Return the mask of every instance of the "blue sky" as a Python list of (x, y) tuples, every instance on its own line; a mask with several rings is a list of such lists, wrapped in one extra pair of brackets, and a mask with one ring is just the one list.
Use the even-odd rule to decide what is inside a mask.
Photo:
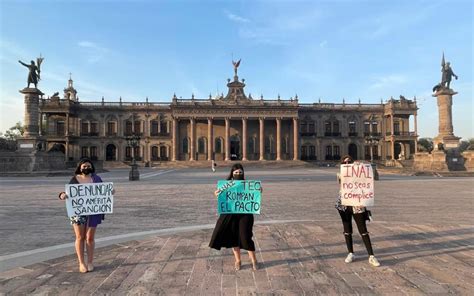
[(26, 85), (27, 69), (18, 64), (18, 59), (27, 62), (42, 54), (45, 58), (39, 87), (47, 96), (63, 90), (71, 73), (81, 101), (99, 101), (103, 95), (106, 101), (141, 101), (148, 97), (150, 101), (169, 102), (175, 92), (178, 97), (189, 98), (193, 92), (198, 99), (226, 91), (226, 79), (233, 76), (232, 60), (242, 59), (238, 75), (246, 80), (246, 92), (269, 99), (280, 96), (286, 100), (298, 93), (300, 101), (306, 103), (319, 101), (341, 103), (344, 97), (347, 103), (379, 103), (381, 99), (416, 96), (419, 103), (419, 133), (421, 137), (433, 137), (437, 135), (438, 112), (435, 98), (431, 97), (431, 88), (441, 79), (440, 62), (443, 50), (459, 80), (452, 82), (451, 87), (460, 93), (454, 97), (453, 110), (454, 133), (464, 138), (474, 137), (473, 115), (473, 1), (169, 1), (4, 1), (0, 2), (0, 131), (4, 131), (23, 118), (23, 98), (18, 91)]

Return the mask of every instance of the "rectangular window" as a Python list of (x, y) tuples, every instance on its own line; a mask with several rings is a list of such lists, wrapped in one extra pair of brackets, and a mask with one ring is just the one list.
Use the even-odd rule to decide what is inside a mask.
[(90, 156), (91, 160), (97, 160), (97, 147), (93, 146), (91, 146), (89, 152), (90, 152)]
[(89, 126), (88, 122), (82, 122), (81, 125), (81, 134), (84, 135), (88, 135), (89, 131)]
[(107, 124), (107, 133), (108, 135), (112, 135), (116, 134), (116, 123), (112, 121), (109, 121)]
[(340, 156), (340, 147), (338, 146), (334, 146), (333, 148), (333, 152), (334, 154), (332, 155), (339, 156)]
[(135, 121), (134, 124), (134, 133), (136, 134), (140, 134), (141, 132), (141, 122), (139, 121)]
[(127, 158), (131, 158), (132, 156), (132, 151), (130, 146), (127, 146), (125, 150), (125, 157)]
[(315, 125), (314, 121), (310, 121), (312, 122), (309, 122), (308, 132), (310, 133), (314, 133), (316, 132), (315, 127)]
[(399, 135), (400, 133), (400, 123), (398, 122), (394, 122), (394, 133), (395, 135)]
[(82, 147), (81, 152), (81, 158), (85, 158), (88, 157), (88, 147)]
[(158, 121), (152, 121), (151, 124), (151, 134), (153, 135), (157, 135), (159, 131), (158, 128), (159, 124), (158, 126)]
[(355, 133), (356, 131), (356, 126), (355, 122), (349, 122), (349, 133)]
[(131, 135), (133, 134), (132, 127), (132, 122), (128, 121), (126, 123), (126, 128), (125, 130), (127, 135)]
[(160, 127), (160, 133), (163, 134), (167, 134), (168, 132), (167, 125), (168, 125), (166, 121), (163, 120), (159, 123), (161, 124)]
[(96, 122), (92, 122), (90, 125), (90, 135), (93, 136), (98, 136), (98, 123)]
[(65, 126), (64, 121), (58, 121), (57, 124), (56, 128), (57, 132), (57, 135), (62, 136), (65, 134)]

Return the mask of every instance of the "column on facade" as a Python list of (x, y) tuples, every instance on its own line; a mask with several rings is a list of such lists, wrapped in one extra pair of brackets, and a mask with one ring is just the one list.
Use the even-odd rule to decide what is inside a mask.
[(194, 161), (195, 159), (195, 118), (190, 118), (190, 155), (189, 159), (190, 161)]
[(209, 162), (210, 161), (213, 159), (214, 150), (213, 143), (213, 120), (212, 118), (208, 118), (208, 154), (207, 158)]
[(65, 147), (65, 157), (66, 161), (69, 161), (69, 140), (66, 140)]
[(66, 113), (66, 121), (65, 126), (66, 124), (65, 136), (69, 136), (69, 113)]
[(298, 132), (298, 124), (299, 126), (298, 118), (293, 118), (293, 131), (294, 141), (293, 139), (294, 147), (293, 149), (294, 153), (293, 160), (298, 160), (299, 158), (299, 146), (298, 139), (299, 141)]
[(39, 114), (39, 135), (42, 136), (43, 134), (43, 114), (41, 111)]
[(277, 148), (276, 150), (277, 154), (276, 156), (276, 160), (279, 161), (281, 160), (281, 118), (277, 118), (276, 121), (277, 128), (276, 135), (277, 133), (276, 138), (277, 138), (276, 141)]
[(225, 161), (229, 161), (230, 159), (230, 120), (229, 118), (225, 118)]
[(259, 159), (260, 161), (265, 160), (264, 155), (265, 151), (264, 142), (264, 118), (259, 118), (259, 155)]
[(395, 158), (395, 149), (394, 132), (394, 116), (393, 111), (390, 116), (391, 116), (391, 159), (394, 160)]
[(415, 112), (414, 115), (414, 121), (415, 137), (415, 153), (419, 152), (418, 151), (418, 140), (417, 123), (417, 112)]
[(247, 118), (243, 117), (245, 118), (242, 118), (242, 138), (243, 136), (242, 143), (242, 159), (243, 161), (247, 161), (248, 160), (247, 157)]
[(178, 135), (177, 131), (178, 127), (178, 119), (173, 117), (172, 122), (172, 152), (171, 159), (172, 161), (176, 161), (178, 159), (177, 154), (178, 156)]

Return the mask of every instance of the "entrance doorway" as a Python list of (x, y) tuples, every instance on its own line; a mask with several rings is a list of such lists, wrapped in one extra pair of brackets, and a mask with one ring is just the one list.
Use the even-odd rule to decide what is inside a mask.
[(353, 143), (351, 143), (350, 145), (349, 143), (348, 149), (348, 153), (351, 157), (351, 158), (355, 160), (358, 159), (357, 154), (358, 156), (357, 145)]
[(236, 160), (240, 159), (240, 138), (237, 136), (232, 136), (230, 139), (230, 156), (231, 160)]
[(106, 161), (115, 161), (116, 159), (116, 146), (112, 144), (108, 144), (106, 148)]

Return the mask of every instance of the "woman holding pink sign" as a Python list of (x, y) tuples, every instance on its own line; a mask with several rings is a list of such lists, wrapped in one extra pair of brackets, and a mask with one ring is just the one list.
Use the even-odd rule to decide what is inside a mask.
[[(235, 259), (235, 269), (240, 271), (241, 265), (241, 249), (248, 250), (249, 256), (252, 262), (252, 270), (258, 270), (258, 265), (255, 253), (255, 244), (252, 239), (253, 235), (253, 230), (254, 218), (253, 214), (221, 214), (217, 222), (210, 242), (209, 247), (219, 250), (223, 247), (226, 248), (232, 248)], [(243, 166), (239, 163), (233, 165), (227, 180), (243, 180), (245, 179)], [(220, 191), (216, 189), (215, 196), (217, 197)]]
[[(370, 219), (369, 213), (365, 207), (353, 206), (346, 206), (342, 205), (341, 200), (341, 195), (339, 192), (338, 198), (336, 204), (336, 208), (340, 215), (343, 224), (345, 241), (349, 253), (345, 260), (346, 263), (350, 263), (354, 261), (355, 257), (353, 249), (352, 232), (353, 234), (352, 222), (352, 218), (354, 218), (359, 232), (366, 247), (367, 251), (369, 255), (369, 264), (376, 267), (380, 266), (380, 264), (376, 258), (375, 258), (368, 230), (367, 231), (366, 220)], [(350, 164), (355, 163), (351, 156), (347, 155), (342, 158), (341, 164)], [(339, 183), (341, 182), (339, 174), (338, 175), (338, 179)]]
[[(95, 244), (95, 234), (97, 225), (101, 223), (104, 218), (105, 214), (96, 214), (98, 215), (78, 216), (74, 216), (70, 217), (70, 222), (73, 227), (75, 234), (75, 248), (79, 263), (79, 271), (82, 273), (89, 272), (94, 270), (93, 259)], [(75, 174), (70, 180), (69, 184), (96, 183), (103, 183), (102, 179), (97, 175), (96, 176), (94, 166), (91, 160), (85, 158), (80, 160), (76, 167)], [(59, 193), (59, 199), (64, 200), (69, 196), (64, 192)], [(84, 242), (86, 246), (88, 261), (86, 265), (84, 259)]]

